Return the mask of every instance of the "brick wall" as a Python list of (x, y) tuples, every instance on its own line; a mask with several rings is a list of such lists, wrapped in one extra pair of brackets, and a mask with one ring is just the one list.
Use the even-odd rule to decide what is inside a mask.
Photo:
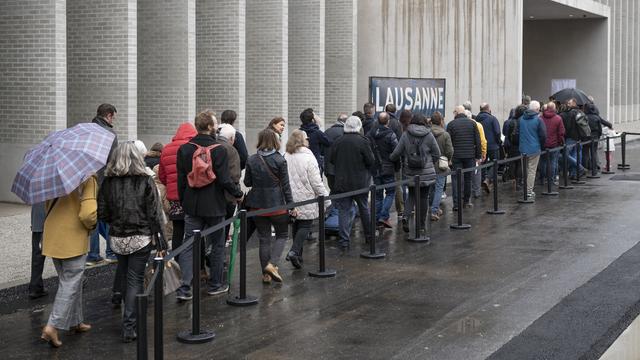
[(26, 0), (22, 1), (0, 1), (0, 143), (25, 144), (37, 143), (52, 131), (66, 127), (66, 17), (64, 0)]
[(180, 123), (193, 120), (195, 112), (195, 0), (139, 0), (137, 12), (138, 20), (138, 70), (137, 74), (138, 90), (137, 106), (138, 110), (138, 136), (148, 142), (147, 146), (156, 141), (166, 142), (176, 131)]
[(116, 106), (118, 112), (115, 124), (115, 129), (121, 139), (135, 139), (137, 135), (137, 0), (67, 0), (67, 34), (68, 108), (68, 125), (89, 121), (94, 117), (97, 106), (102, 103), (110, 103)]
[(356, 103), (357, 67), (357, 0), (326, 0), (325, 65), (326, 69), (325, 80), (325, 111), (328, 125), (337, 117), (338, 112), (345, 112), (349, 114), (363, 106)]
[(264, 128), (273, 117), (278, 116), (286, 117), (288, 112), (288, 0), (247, 0), (246, 21), (246, 120), (247, 144), (250, 152), (254, 150), (257, 138), (257, 133)]
[(299, 123), (299, 114), (304, 108), (312, 107), (320, 117), (324, 119), (325, 94), (325, 0), (298, 0), (289, 2), (289, 54), (289, 71), (288, 75), (289, 87), (289, 118), (292, 128), (296, 128)]
[(245, 28), (246, 0), (229, 0), (224, 2), (197, 1), (197, 40), (197, 67), (196, 71), (197, 85), (197, 110), (208, 108), (215, 110), (219, 116), (226, 109), (233, 109), (239, 115), (234, 126), (244, 132), (245, 116)]

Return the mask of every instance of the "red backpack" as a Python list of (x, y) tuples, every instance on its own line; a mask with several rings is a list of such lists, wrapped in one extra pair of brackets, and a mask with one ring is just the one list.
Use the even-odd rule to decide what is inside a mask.
[(213, 170), (211, 155), (211, 151), (221, 144), (216, 144), (206, 147), (201, 146), (192, 142), (188, 143), (197, 147), (192, 156), (192, 170), (189, 172), (187, 177), (189, 186), (193, 188), (202, 188), (212, 183), (216, 180), (216, 176)]

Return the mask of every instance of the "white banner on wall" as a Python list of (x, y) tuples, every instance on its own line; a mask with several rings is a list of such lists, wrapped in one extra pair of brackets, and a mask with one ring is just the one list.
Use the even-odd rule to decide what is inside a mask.
[(576, 88), (576, 79), (552, 79), (551, 82), (551, 90), (550, 94), (554, 94), (559, 91), (568, 88)]

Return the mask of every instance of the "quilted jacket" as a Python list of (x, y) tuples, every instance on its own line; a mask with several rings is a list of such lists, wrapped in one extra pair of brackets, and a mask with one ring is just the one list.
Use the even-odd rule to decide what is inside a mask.
[[(315, 157), (310, 149), (302, 147), (293, 154), (286, 153), (285, 156), (288, 168), (289, 182), (294, 202), (304, 201), (315, 198), (321, 195), (328, 196), (328, 192), (323, 183)], [(307, 205), (296, 207), (298, 214), (297, 219), (304, 220), (312, 220), (318, 218), (318, 207), (316, 203)], [(330, 204), (326, 203), (325, 208)]]

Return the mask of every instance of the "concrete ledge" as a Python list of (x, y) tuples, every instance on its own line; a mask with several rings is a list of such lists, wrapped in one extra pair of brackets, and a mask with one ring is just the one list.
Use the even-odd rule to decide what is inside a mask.
[(570, 294), (521, 333), (515, 337), (493, 354), (487, 359), (599, 359), (605, 352), (640, 313), (640, 274), (637, 270), (637, 265), (640, 261), (640, 243), (629, 250), (596, 276)]

